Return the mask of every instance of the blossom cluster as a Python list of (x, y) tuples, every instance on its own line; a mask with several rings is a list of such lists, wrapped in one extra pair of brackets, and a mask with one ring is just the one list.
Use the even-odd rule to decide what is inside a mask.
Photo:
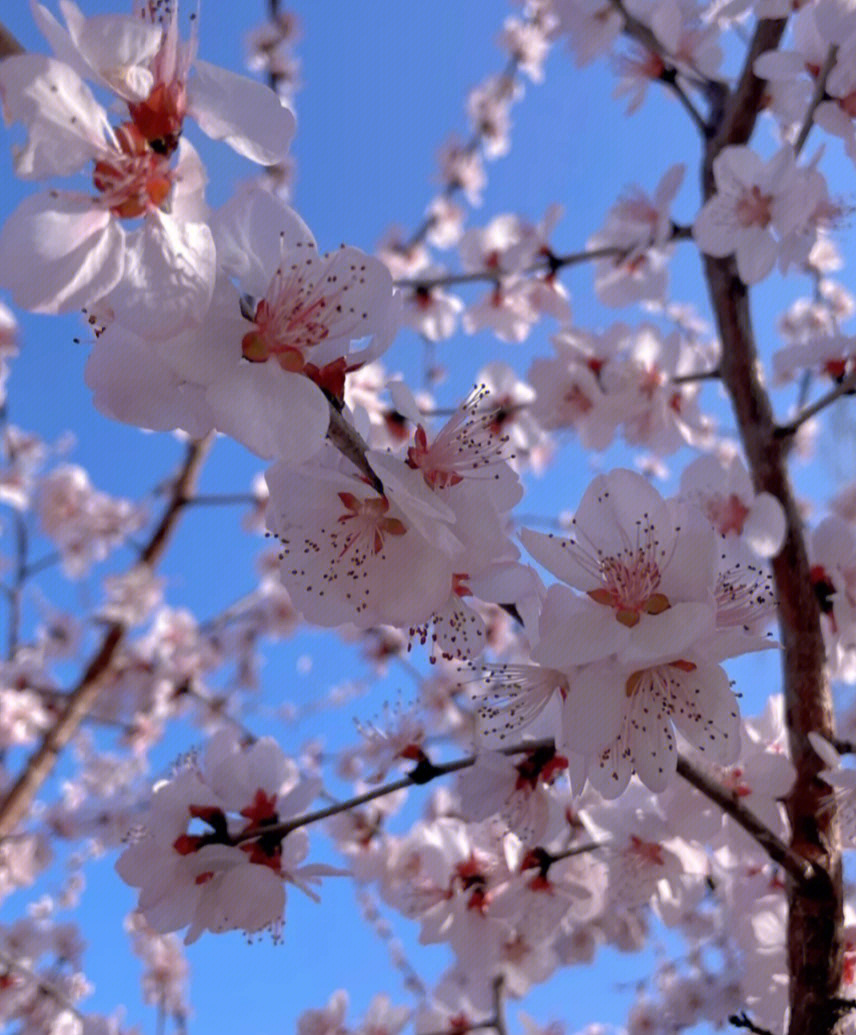
[[(851, 293), (833, 277), (846, 204), (831, 194), (819, 152), (807, 160), (803, 148), (813, 125), (842, 140), (847, 159), (856, 162), (856, 15), (836, 0), (682, 3), (626, 0), (526, 0), (499, 37), (509, 64), (468, 94), (469, 139), (449, 138), (440, 152), (440, 187), (415, 233), (390, 229), (373, 256), (347, 244), (324, 254), (303, 218), (287, 203), (298, 71), (295, 18), (272, 3), (269, 23), (250, 40), (251, 61), (273, 90), (199, 59), (195, 26), (182, 38), (177, 2), (135, 0), (133, 13), (88, 17), (70, 0), (60, 0), (61, 20), (35, 0), (31, 9), (54, 55), (16, 54), (0, 61), (0, 98), (7, 121), (22, 124), (14, 171), (47, 187), (25, 198), (0, 229), (0, 283), (19, 307), (51, 315), (83, 310), (92, 340), (84, 376), (95, 406), (112, 420), (189, 439), (185, 476), (218, 431), (270, 464), (247, 496), (246, 527), (272, 537), (252, 591), (206, 621), (170, 603), (155, 564), (166, 520), (199, 500), (179, 477), (158, 487), (166, 515), (98, 490), (63, 442), (51, 446), (3, 420), (0, 501), (9, 508), (15, 546), (2, 564), (10, 615), (7, 656), (0, 663), (1, 823), (19, 807), (38, 762), (77, 736), (56, 796), (0, 839), (1, 896), (34, 884), (51, 864), (51, 840), (83, 843), (64, 886), (16, 924), (0, 925), (0, 1015), (23, 1032), (119, 1032), (119, 1018), (81, 1018), (77, 1004), (88, 991), (76, 931), (53, 916), (80, 898), (83, 862), (118, 848), (117, 873), (139, 896), (125, 926), (144, 965), (143, 997), (182, 1028), (189, 1013), (183, 948), (207, 932), (281, 933), (289, 883), (314, 898), (322, 877), (351, 874), (370, 915), (374, 901), (418, 926), (420, 942), (448, 944), (454, 961), (431, 990), (420, 984), (399, 946), (389, 950), (423, 1004), (412, 1011), (377, 995), (360, 1024), (348, 1027), (346, 993), (300, 1016), (299, 1035), (397, 1035), (409, 1021), (424, 1035), (503, 1027), (499, 996), (519, 997), (563, 967), (591, 961), (602, 947), (639, 950), (656, 922), (682, 935), (690, 955), (660, 964), (629, 1012), (626, 1033), (672, 1032), (703, 1022), (720, 1027), (745, 1007), (761, 1030), (784, 1031), (789, 1005), (788, 901), (803, 872), (783, 803), (795, 782), (829, 785), (812, 820), (840, 808), (845, 847), (854, 847), (853, 774), (827, 739), (803, 728), (778, 696), (759, 719), (741, 717), (731, 659), (778, 648), (771, 631), (785, 556), (800, 570), (833, 681), (856, 683), (856, 490), (845, 484), (820, 515), (800, 510), (785, 479), (766, 479), (744, 408), (737, 415), (744, 451), (722, 431), (703, 389), (719, 379), (735, 399), (733, 329), (750, 317), (719, 318), (716, 337), (691, 307), (671, 299), (672, 260), (691, 242), (734, 305), (772, 274), (807, 274), (814, 290), (781, 313), (769, 384), (797, 387), (797, 403), (772, 429), (763, 462), (784, 465), (789, 447), (811, 448), (812, 418), (856, 387)], [(560, 41), (580, 66), (607, 54), (632, 115), (657, 82), (674, 93), (706, 143), (702, 198), (690, 198), (686, 162), (671, 164), (653, 188), (627, 187), (576, 253), (553, 244), (563, 209), (550, 203), (540, 219), (509, 211), (468, 227), (466, 207), (482, 203), (488, 163), (510, 151), (511, 113)], [(245, 692), (260, 685), (259, 641), (307, 627), (335, 630), (378, 672), (406, 673), (417, 685), (417, 704), (385, 711), (332, 759), (350, 799), (323, 774), (329, 752), (316, 741), (290, 753), (248, 728)], [(525, 375), (493, 358), (457, 406), (439, 405), (426, 388), (443, 380), (435, 362), (418, 394), (380, 362), (403, 329), (432, 348), (462, 331), (519, 347), (552, 319), (551, 354), (534, 356)], [(573, 512), (543, 519), (514, 514), (529, 481), (572, 435), (591, 454), (623, 444), (646, 452), (635, 469), (599, 467)], [(726, 69), (726, 33), (752, 16), (791, 22), (783, 47), (757, 48), (743, 73), (777, 138), (766, 151), (737, 131), (713, 151), (728, 99), (742, 98)], [(266, 172), (214, 210), (206, 202), (206, 168), (185, 134), (189, 121)], [(39, 598), (29, 640), (21, 632), (30, 578), (54, 567), (98, 594), (88, 621)], [(594, 299), (607, 310), (641, 304), (645, 318), (591, 329), (575, 321), (564, 271), (591, 262)], [(191, 717), (210, 737), (153, 784), (150, 753), (175, 717)], [(845, 1001), (856, 984), (856, 919), (848, 901), (841, 926)], [(765, 421), (765, 372), (747, 344), (743, 359), (758, 427)], [(348, 869), (310, 860), (310, 832), (322, 821)], [(409, 789), (455, 773), (402, 830)], [(0, 308), (0, 391), (14, 350), (14, 319)], [(665, 496), (654, 485), (688, 447), (699, 452)], [(360, 693), (356, 679), (331, 691), (330, 706)], [(43, 536), (52, 552), (33, 561), (28, 535)], [(122, 753), (104, 748), (101, 730), (119, 731)], [(32, 750), (19, 781), (8, 761)], [(287, 701), (276, 718), (300, 716)], [(820, 378), (828, 394), (808, 402)]]

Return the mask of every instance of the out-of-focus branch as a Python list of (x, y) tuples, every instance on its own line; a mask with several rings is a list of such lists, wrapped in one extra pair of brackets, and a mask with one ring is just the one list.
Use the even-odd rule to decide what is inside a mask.
[[(593, 261), (611, 258), (621, 260), (635, 255), (644, 249), (637, 247), (629, 249), (615, 245), (611, 245), (557, 255), (551, 252), (540, 257), (529, 265), (511, 272), (493, 269), (439, 275), (435, 277), (417, 277), (403, 278), (395, 281), (395, 287), (427, 291), (434, 289), (470, 283), (487, 282), (497, 284), (508, 277), (557, 272), (561, 269)], [(692, 239), (692, 227), (673, 224), (671, 235), (663, 244)], [(663, 247), (653, 245), (649, 247)]]
[(0, 59), (11, 56), (24, 53), (24, 49), (20, 43), (4, 25), (0, 22)]
[(843, 396), (856, 392), (856, 370), (847, 375), (826, 393), (813, 403), (803, 409), (787, 424), (778, 426), (776, 430), (778, 437), (786, 439), (792, 437), (802, 425)]
[(744, 144), (748, 141), (757, 119), (767, 82), (754, 74), (754, 63), (761, 54), (776, 49), (786, 27), (787, 19), (762, 19), (758, 23), (749, 46), (741, 75), (734, 90), (722, 97), (722, 112), (717, 113), (716, 124), (711, 126), (711, 133), (705, 156), (705, 170), (704, 199), (708, 197), (712, 188), (712, 162), (724, 146)]
[(775, 863), (782, 867), (794, 880), (804, 883), (812, 879), (813, 871), (811, 864), (788, 847), (747, 808), (743, 805), (738, 797), (697, 768), (684, 757), (679, 757), (677, 767), (678, 774), (702, 794), (718, 806), (758, 843)]
[(8, 602), (9, 608), (6, 658), (13, 659), (18, 646), (20, 627), (22, 597), (27, 574), (28, 538), (27, 527), (23, 516), (17, 509), (13, 514), (15, 545), (15, 559), (13, 581), (8, 593)]
[(369, 447), (356, 430), (348, 422), (340, 410), (330, 401), (329, 407), (330, 421), (327, 433), (327, 437), (337, 450), (355, 465), (366, 478), (368, 482), (378, 493), (383, 494), (384, 490), (383, 484), (368, 462), (366, 455)]
[(827, 80), (831, 71), (835, 64), (838, 53), (838, 46), (832, 45), (829, 49), (825, 60), (815, 81), (813, 93), (799, 133), (794, 145), (796, 154), (800, 153), (806, 141), (813, 124), (813, 116), (818, 106), (824, 99)]
[(80, 1022), (86, 1021), (84, 1016), (68, 996), (59, 988), (41, 977), (29, 967), (4, 950), (0, 948), (0, 962), (9, 970), (28, 980), (33, 982), (34, 986), (44, 995), (52, 999), (65, 1010), (72, 1014)]
[[(323, 820), (358, 807), (369, 802), (404, 789), (425, 784), (439, 777), (468, 768), (475, 764), (478, 756), (473, 755), (436, 765), (423, 757), (409, 774), (399, 779), (377, 787), (351, 798), (289, 820), (235, 836), (233, 843), (238, 844), (261, 836), (270, 837), (285, 836), (297, 829)], [(506, 755), (520, 754), (541, 749), (554, 747), (553, 738), (535, 740), (500, 749), (500, 753)]]
[[(127, 629), (123, 622), (113, 622), (107, 626), (98, 649), (91, 658), (78, 682), (66, 697), (64, 708), (0, 804), (0, 840), (9, 835), (24, 817), (39, 789), (50, 774), (59, 756), (92, 708), (102, 688), (110, 676), (113, 663), (124, 641)], [(214, 438), (210, 435), (204, 439), (190, 443), (174, 483), (170, 499), (158, 523), (140, 552), (138, 563), (153, 569), (162, 557), (183, 511), (193, 494), (200, 471)]]

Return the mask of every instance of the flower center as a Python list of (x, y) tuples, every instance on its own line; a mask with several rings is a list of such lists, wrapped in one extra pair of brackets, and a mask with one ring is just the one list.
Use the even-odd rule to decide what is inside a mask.
[(742, 533), (749, 510), (735, 493), (731, 493), (727, 498), (717, 494), (707, 501), (705, 509), (708, 518), (722, 536), (732, 532), (738, 535)]
[(757, 185), (753, 185), (748, 191), (744, 191), (735, 208), (738, 223), (744, 228), (756, 227), (766, 227), (770, 222), (772, 217), (771, 212), (772, 196), (763, 194)]
[(152, 150), (137, 128), (130, 122), (119, 127), (116, 132), (119, 149), (111, 158), (97, 161), (93, 171), (93, 182), (96, 189), (101, 193), (103, 202), (114, 215), (123, 218), (138, 218), (153, 209), (160, 208), (166, 200), (172, 187), (172, 172), (165, 157)]
[(396, 537), (406, 534), (407, 529), (403, 522), (397, 518), (387, 516), (389, 502), (385, 496), (360, 499), (350, 492), (339, 492), (338, 496), (345, 508), (345, 512), (338, 517), (338, 524), (348, 525), (349, 533), (339, 554), (340, 558), (360, 541), (368, 541), (371, 545), (371, 551), (375, 554), (381, 553), (384, 543), (384, 536), (390, 535)]
[(170, 155), (177, 147), (186, 110), (186, 90), (183, 82), (176, 80), (156, 84), (145, 101), (135, 104), (129, 104), (129, 111), (135, 126), (154, 151), (163, 155)]
[(633, 627), (639, 622), (641, 614), (657, 615), (663, 612), (671, 606), (667, 596), (656, 591), (662, 577), (658, 565), (640, 548), (629, 561), (611, 556), (600, 561), (600, 573), (604, 586), (588, 592), (588, 596), (597, 603), (613, 608), (616, 613), (616, 620), (628, 627)]

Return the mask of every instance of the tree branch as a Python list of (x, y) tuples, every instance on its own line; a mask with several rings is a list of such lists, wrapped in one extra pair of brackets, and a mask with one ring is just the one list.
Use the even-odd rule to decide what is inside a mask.
[(678, 757), (677, 770), (680, 776), (706, 797), (717, 805), (759, 844), (774, 862), (780, 866), (796, 881), (804, 884), (812, 879), (814, 874), (812, 865), (789, 848), (747, 808), (740, 801), (738, 797), (697, 768), (686, 758)]
[(789, 422), (776, 428), (776, 435), (780, 438), (791, 438), (801, 426), (817, 414), (845, 395), (856, 392), (856, 369), (839, 381), (837, 385), (826, 393), (813, 403), (803, 409)]
[[(112, 622), (106, 629), (98, 649), (90, 660), (76, 685), (67, 696), (63, 710), (36, 750), (30, 757), (25, 767), (0, 804), (0, 841), (10, 834), (26, 814), (36, 794), (51, 772), (60, 754), (92, 708), (102, 688), (109, 679), (113, 663), (124, 641), (127, 629), (122, 622)], [(188, 500), (192, 497), (200, 471), (213, 441), (213, 434), (204, 439), (190, 443), (173, 487), (172, 496), (157, 525), (140, 553), (138, 564), (154, 568), (162, 557)]]
[(825, 60), (816, 79), (811, 99), (801, 128), (794, 145), (795, 153), (799, 154), (805, 143), (813, 124), (814, 113), (824, 98), (826, 85), (830, 73), (835, 64), (839, 48), (835, 45), (831, 45), (829, 49)]
[[(554, 273), (561, 269), (588, 262), (611, 258), (621, 260), (628, 258), (641, 250), (637, 247), (628, 249), (615, 244), (558, 255), (551, 253), (540, 257), (530, 265), (514, 271), (490, 270), (444, 274), (433, 277), (415, 277), (398, 279), (394, 283), (396, 287), (423, 291), (470, 283), (486, 282), (496, 284), (509, 277), (542, 273)], [(670, 238), (664, 244), (691, 239), (692, 233), (691, 227), (673, 224)]]
[[(722, 380), (731, 398), (755, 490), (769, 492), (780, 501), (786, 517), (786, 536), (781, 550), (772, 560), (781, 638), (786, 723), (796, 778), (786, 801), (792, 833), (790, 849), (812, 865), (812, 879), (787, 881), (788, 919), (787, 940), (791, 1035), (831, 1035), (839, 1018), (832, 1002), (841, 984), (843, 968), (843, 890), (841, 853), (835, 804), (830, 804), (827, 784), (819, 776), (823, 763), (810, 746), (807, 733), (814, 731), (834, 742), (835, 723), (818, 602), (813, 591), (802, 521), (787, 467), (787, 441), (778, 433), (770, 400), (766, 391), (752, 325), (748, 289), (739, 276), (735, 259), (704, 256), (704, 270), (722, 347)], [(786, 19), (758, 21), (737, 87), (728, 97), (706, 148), (702, 173), (702, 194), (705, 201), (714, 194), (713, 162), (725, 146), (745, 144), (754, 130), (766, 85), (752, 71), (757, 56), (778, 46), (786, 25)]]
[(366, 455), (369, 447), (356, 430), (346, 419), (340, 409), (328, 398), (330, 422), (328, 427), (327, 436), (332, 445), (362, 473), (372, 488), (380, 494), (384, 494), (384, 488), (380, 479), (369, 464)]
[(767, 51), (776, 49), (785, 29), (787, 19), (763, 20), (758, 22), (748, 49), (741, 76), (735, 89), (723, 97), (723, 107), (711, 129), (710, 139), (706, 150), (704, 196), (706, 200), (712, 187), (712, 162), (724, 146), (746, 144), (750, 137), (757, 119), (767, 82), (755, 76), (753, 66), (758, 56)]
[(4, 25), (0, 22), (0, 59), (24, 53), (24, 49), (20, 43)]
[[(296, 829), (318, 822), (398, 791), (430, 782), (438, 777), (471, 767), (477, 760), (477, 754), (435, 765), (424, 757), (409, 774), (399, 779), (372, 789), (354, 797), (286, 821), (239, 834), (231, 842), (237, 844), (262, 836), (269, 837), (286, 836)], [(542, 748), (554, 748), (554, 742), (552, 738), (536, 740), (500, 749), (500, 754), (511, 755), (524, 753)]]

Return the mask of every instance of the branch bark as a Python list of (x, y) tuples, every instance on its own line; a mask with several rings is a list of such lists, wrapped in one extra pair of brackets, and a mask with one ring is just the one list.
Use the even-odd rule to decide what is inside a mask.
[(0, 59), (11, 56), (24, 53), (24, 49), (17, 39), (13, 35), (1, 22), (0, 24)]
[(833, 706), (827, 674), (819, 607), (813, 591), (801, 519), (787, 469), (787, 442), (778, 434), (770, 402), (763, 385), (750, 316), (748, 290), (738, 276), (734, 259), (705, 258), (707, 278), (722, 343), (722, 380), (731, 396), (756, 491), (768, 491), (780, 501), (785, 511), (787, 531), (783, 548), (772, 562), (783, 651), (783, 688), (792, 759), (798, 774), (787, 802), (792, 831), (791, 849), (810, 862), (815, 873), (809, 882), (788, 881), (788, 950), (790, 975), (791, 1035), (824, 1035), (835, 1030), (838, 1013), (833, 1001), (841, 981), (843, 958), (841, 930), (843, 907), (841, 860), (835, 807), (830, 807), (829, 788), (818, 776), (823, 764), (811, 747), (806, 736), (812, 730), (833, 741), (835, 737)]
[[(88, 663), (77, 684), (67, 696), (64, 708), (0, 804), (0, 841), (10, 834), (26, 814), (36, 794), (52, 771), (61, 753), (94, 705), (101, 690), (110, 677), (113, 663), (124, 641), (127, 630), (122, 622), (113, 622), (106, 628), (99, 647)], [(139, 564), (154, 568), (162, 557), (184, 509), (192, 497), (199, 474), (213, 441), (213, 435), (190, 444), (175, 481), (169, 503), (139, 556)]]
[[(790, 849), (812, 865), (812, 877), (805, 882), (789, 877), (787, 884), (788, 912), (787, 948), (790, 979), (790, 1035), (827, 1035), (837, 1030), (841, 1010), (835, 1000), (842, 978), (843, 953), (842, 936), (843, 904), (842, 872), (836, 808), (830, 806), (829, 788), (818, 776), (824, 764), (810, 746), (807, 734), (814, 730), (832, 742), (835, 738), (834, 713), (827, 672), (820, 611), (812, 587), (802, 522), (787, 468), (788, 443), (777, 427), (764, 383), (751, 318), (748, 289), (738, 275), (735, 259), (704, 256), (704, 270), (722, 346), (721, 374), (732, 402), (755, 488), (773, 494), (783, 506), (787, 528), (784, 546), (772, 562), (783, 651), (783, 690), (792, 759), (798, 775), (786, 802), (792, 831)], [(713, 162), (724, 147), (747, 143), (755, 127), (765, 86), (752, 71), (757, 55), (777, 47), (786, 26), (786, 19), (758, 21), (738, 84), (728, 97), (706, 148), (702, 176), (703, 199), (714, 194)]]
[(740, 801), (735, 794), (711, 779), (684, 757), (678, 757), (677, 771), (680, 776), (706, 797), (717, 805), (752, 837), (767, 853), (772, 860), (780, 866), (796, 881), (807, 884), (815, 876), (811, 864), (786, 845), (749, 810)]

